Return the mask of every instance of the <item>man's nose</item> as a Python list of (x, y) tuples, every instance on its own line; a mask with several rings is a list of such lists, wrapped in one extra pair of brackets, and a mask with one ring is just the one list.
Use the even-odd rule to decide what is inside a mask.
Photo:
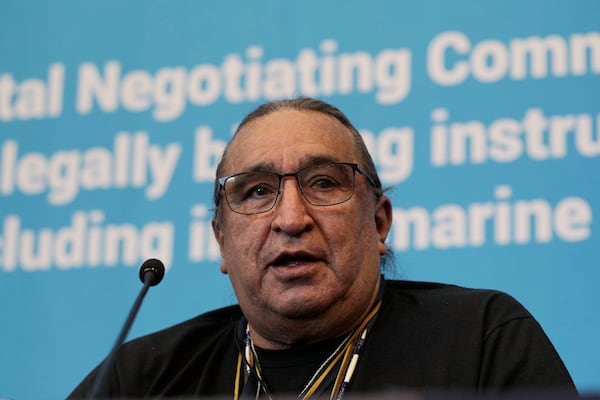
[(293, 236), (300, 234), (306, 230), (312, 222), (312, 218), (308, 212), (308, 203), (301, 191), (297, 181), (294, 177), (286, 177), (282, 180), (281, 187), (281, 192), (274, 208), (274, 218), (272, 224), (274, 230), (284, 232)]

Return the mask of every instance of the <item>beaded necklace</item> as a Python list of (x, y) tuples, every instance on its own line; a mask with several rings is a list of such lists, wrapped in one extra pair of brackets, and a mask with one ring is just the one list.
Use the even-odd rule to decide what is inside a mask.
[[(298, 396), (299, 399), (307, 399), (314, 395), (319, 389), (324, 390), (323, 382), (328, 378), (337, 365), (339, 366), (330, 396), (330, 400), (340, 400), (352, 378), (364, 343), (368, 332), (374, 322), (381, 303), (381, 298), (374, 306), (358, 327), (351, 331), (338, 346), (317, 369)], [(244, 353), (240, 351), (238, 356), (234, 389), (234, 399), (238, 400), (241, 394), (240, 390), (243, 385), (247, 384), (251, 375), (256, 381), (256, 389), (253, 397), (258, 400), (263, 394), (268, 400), (272, 398), (263, 376), (257, 354), (247, 324)]]

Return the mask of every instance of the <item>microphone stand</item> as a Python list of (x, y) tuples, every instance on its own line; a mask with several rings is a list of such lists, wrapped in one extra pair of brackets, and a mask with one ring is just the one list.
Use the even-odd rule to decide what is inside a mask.
[(121, 347), (125, 340), (127, 335), (140, 308), (143, 300), (150, 287), (158, 284), (162, 279), (164, 275), (164, 265), (160, 260), (154, 259), (149, 259), (142, 264), (139, 274), (142, 281), (143, 285), (116, 340), (111, 352), (105, 362), (102, 364), (87, 399), (93, 399), (97, 398), (101, 390), (106, 384), (108, 377), (108, 372), (114, 369)]

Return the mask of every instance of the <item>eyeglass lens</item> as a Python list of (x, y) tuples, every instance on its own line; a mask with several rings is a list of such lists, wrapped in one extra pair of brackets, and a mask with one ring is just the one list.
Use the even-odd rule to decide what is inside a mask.
[(251, 172), (234, 175), (225, 180), (224, 185), (225, 196), (232, 210), (240, 213), (251, 214), (269, 211), (275, 204), (278, 198), (281, 180), (285, 176), (296, 176), (302, 193), (310, 204), (324, 206), (338, 204), (346, 201), (352, 197), (354, 186), (354, 167), (350, 164), (342, 164), (330, 163), (306, 167), (293, 174), (287, 174), (281, 175), (269, 172)]

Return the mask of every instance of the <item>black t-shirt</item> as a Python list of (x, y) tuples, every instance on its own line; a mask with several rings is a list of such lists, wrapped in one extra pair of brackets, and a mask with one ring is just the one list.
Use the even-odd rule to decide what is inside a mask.
[[(493, 391), (513, 389), (562, 388), (574, 391), (572, 380), (554, 348), (539, 325), (527, 311), (510, 296), (496, 291), (468, 289), (450, 285), (402, 281), (387, 281), (381, 308), (361, 352), (360, 360), (346, 393), (369, 393), (394, 390), (425, 389), (444, 390)], [(232, 396), (239, 352), (243, 345), (236, 334), (244, 320), (239, 306), (228, 306), (202, 315), (172, 327), (134, 340), (124, 345), (115, 369), (110, 374), (107, 386), (101, 395), (109, 397)], [(290, 358), (289, 366), (296, 372), (319, 364), (318, 359), (305, 359), (306, 349), (289, 349), (277, 355), (275, 351), (265, 355), (267, 363), (282, 363), (280, 355)], [(85, 397), (92, 385), (97, 368), (70, 394), (72, 398)], [(296, 388), (299, 382), (305, 382), (305, 377), (297, 377), (297, 381), (279, 382), (285, 374), (269, 378), (267, 370), (266, 381), (273, 381), (277, 390), (288, 384)], [(315, 344), (314, 349), (322, 346), (325, 357), (332, 344)]]
[(267, 350), (256, 348), (261, 368), (264, 374), (267, 386), (271, 394), (298, 394), (302, 391), (322, 364), (336, 349), (344, 338), (337, 338), (335, 339), (311, 345), (298, 346), (282, 350)]

